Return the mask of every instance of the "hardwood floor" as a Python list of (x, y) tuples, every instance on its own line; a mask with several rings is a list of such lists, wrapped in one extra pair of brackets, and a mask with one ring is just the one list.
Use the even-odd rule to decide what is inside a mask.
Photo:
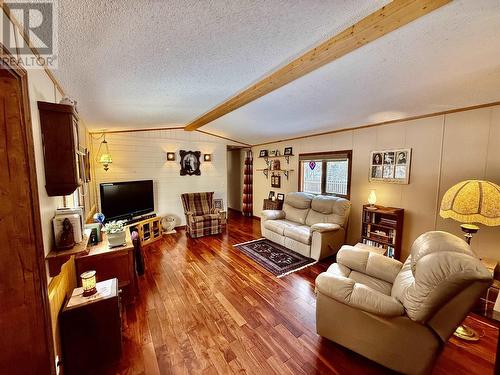
[[(224, 234), (194, 240), (186, 237), (184, 231), (168, 236), (145, 249), (147, 274), (139, 279), (140, 295), (136, 303), (127, 307), (124, 316), (124, 350), (121, 362), (108, 369), (106, 373), (140, 374), (215, 373), (288, 374), (388, 374), (388, 370), (317, 335), (315, 331), (315, 305), (314, 282), (316, 276), (327, 268), (334, 259), (327, 259), (310, 267), (279, 279), (233, 248), (233, 244), (260, 238), (260, 226), (258, 220), (234, 216), (229, 219), (228, 231)], [(469, 344), (451, 338), (438, 361), (433, 374), (492, 374), (498, 329), (471, 315), (466, 322), (484, 334), (480, 342)]]

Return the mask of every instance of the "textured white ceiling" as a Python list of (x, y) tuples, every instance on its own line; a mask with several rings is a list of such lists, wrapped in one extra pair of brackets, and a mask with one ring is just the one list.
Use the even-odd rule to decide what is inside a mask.
[[(59, 0), (59, 68), (55, 73), (69, 95), (77, 99), (80, 111), (90, 129), (135, 128), (161, 126), (187, 123), (260, 78), (326, 38), (337, 33), (385, 4), (389, 0), (232, 0), (175, 0), (169, 1), (147, 0)], [(237, 138), (245, 138), (248, 134), (241, 133), (235, 128), (229, 132)]]
[(207, 125), (202, 129), (254, 144), (267, 141), (413, 116), (491, 102), (500, 100), (500, 0), (456, 0), (451, 3), (283, 87)]

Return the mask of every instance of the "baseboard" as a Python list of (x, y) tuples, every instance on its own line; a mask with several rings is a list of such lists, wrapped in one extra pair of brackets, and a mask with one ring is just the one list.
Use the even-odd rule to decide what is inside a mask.
[(186, 229), (186, 225), (179, 225), (181, 226), (177, 226), (173, 229), (178, 230), (184, 230)]
[(242, 214), (242, 211), (232, 208), (228, 207), (227, 210), (229, 212), (237, 213)]
[(261, 218), (258, 216), (252, 215), (254, 216), (252, 216), (254, 220), (261, 221)]

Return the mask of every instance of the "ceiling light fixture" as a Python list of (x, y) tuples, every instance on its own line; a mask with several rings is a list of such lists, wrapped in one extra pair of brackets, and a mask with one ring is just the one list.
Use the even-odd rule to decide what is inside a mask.
[[(106, 140), (106, 136), (103, 132), (104, 139), (101, 143), (98, 150), (99, 161), (103, 166), (105, 171), (108, 171), (109, 167), (110, 166), (108, 165), (112, 163), (112, 159), (111, 156), (109, 152), (108, 144)], [(101, 152), (101, 148), (104, 146), (102, 153)]]

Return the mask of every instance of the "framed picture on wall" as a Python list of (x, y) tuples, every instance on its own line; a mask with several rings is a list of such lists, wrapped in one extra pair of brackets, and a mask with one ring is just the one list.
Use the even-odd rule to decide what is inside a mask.
[(411, 160), (411, 148), (399, 149), (390, 150), (372, 151), (370, 155), (369, 181), (385, 182), (403, 184), (409, 184)]
[(293, 154), (293, 148), (291, 147), (285, 147), (284, 150), (284, 154), (285, 156), (289, 156)]
[(200, 161), (201, 151), (190, 151), (180, 150), (180, 159), (181, 157), (180, 164), (181, 168), (180, 173), (181, 176), (188, 175), (197, 175), (197, 176), (201, 175), (200, 168)]
[(214, 208), (217, 209), (222, 210), (224, 209), (223, 200), (224, 199), (215, 199), (213, 200), (214, 206)]
[(259, 157), (267, 157), (268, 155), (268, 150), (260, 150), (259, 155)]

